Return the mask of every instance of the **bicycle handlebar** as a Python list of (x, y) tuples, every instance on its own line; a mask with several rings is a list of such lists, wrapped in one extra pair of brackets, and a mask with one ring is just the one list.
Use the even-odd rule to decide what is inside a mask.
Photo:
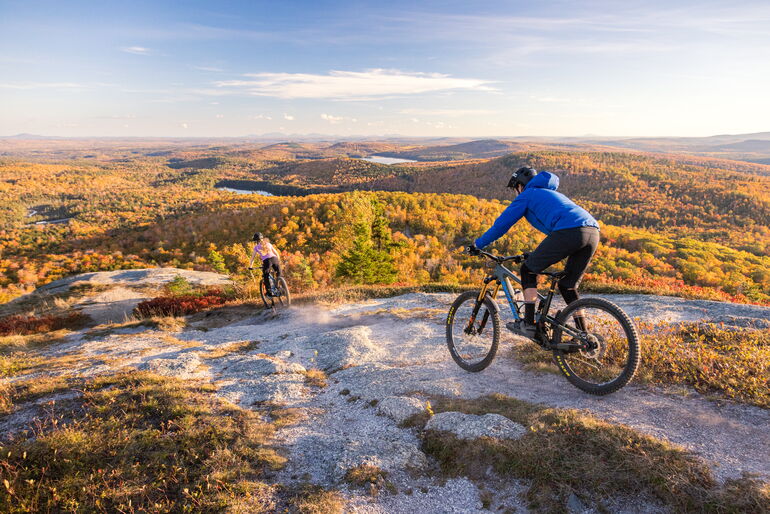
[(518, 255), (508, 256), (498, 256), (482, 250), (478, 250), (479, 254), (487, 258), (496, 262), (501, 263), (508, 261), (512, 261), (518, 264), (524, 261), (528, 257), (529, 253), (523, 253)]

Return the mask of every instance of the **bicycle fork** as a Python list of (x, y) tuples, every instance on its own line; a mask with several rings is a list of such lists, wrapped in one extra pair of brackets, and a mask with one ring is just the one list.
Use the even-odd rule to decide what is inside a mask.
[[(488, 291), (491, 279), (486, 279), (480, 292), (468, 323), (465, 329), (465, 333), (472, 334), (474, 330), (474, 325), (485, 296)], [(475, 334), (480, 334), (482, 333), (489, 318), (490, 314), (488, 308), (484, 313), (481, 321)], [(500, 282), (496, 282), (491, 297), (495, 299), (500, 288)]]

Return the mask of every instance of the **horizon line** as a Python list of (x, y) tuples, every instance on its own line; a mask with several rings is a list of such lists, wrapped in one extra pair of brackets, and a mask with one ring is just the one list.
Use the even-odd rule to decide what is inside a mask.
[(103, 136), (90, 135), (86, 136), (72, 136), (20, 133), (9, 135), (0, 135), (0, 140), (33, 140), (37, 139), (72, 140), (89, 140), (100, 139), (104, 140), (131, 139), (153, 139), (157, 140), (170, 139), (195, 140), (212, 139), (216, 140), (233, 139), (273, 139), (277, 137), (298, 138), (360, 139), (385, 138), (422, 139), (523, 139), (527, 138), (548, 139), (677, 139), (685, 138), (700, 139), (729, 136), (748, 136), (760, 134), (770, 134), (770, 128), (768, 131), (712, 134), (705, 136), (679, 135), (603, 135), (597, 134), (548, 136), (544, 135), (434, 135), (415, 136), (400, 134), (358, 134), (350, 135), (307, 133), (277, 133), (249, 134), (233, 136), (209, 136), (169, 135), (157, 136), (145, 135)]

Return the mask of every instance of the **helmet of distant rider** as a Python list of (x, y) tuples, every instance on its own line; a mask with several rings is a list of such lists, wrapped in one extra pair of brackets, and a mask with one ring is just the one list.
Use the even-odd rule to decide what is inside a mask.
[(519, 184), (526, 186), (532, 178), (533, 178), (537, 175), (537, 171), (533, 168), (526, 166), (517, 169), (512, 175), (508, 183), (507, 187), (511, 188), (515, 188)]
[(262, 233), (260, 232), (256, 232), (253, 236), (252, 241), (257, 242), (261, 241), (264, 237)]

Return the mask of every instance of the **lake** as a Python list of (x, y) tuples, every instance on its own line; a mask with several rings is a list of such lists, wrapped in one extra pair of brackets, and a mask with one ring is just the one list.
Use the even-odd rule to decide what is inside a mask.
[(221, 190), (231, 192), (238, 194), (257, 194), (265, 196), (273, 196), (272, 194), (266, 191), (258, 190), (246, 190), (227, 187), (216, 187), (217, 190)]
[(32, 225), (39, 225), (58, 224), (62, 224), (69, 223), (70, 220), (75, 219), (71, 217), (67, 218), (65, 218), (48, 220), (38, 221), (31, 224)]
[(387, 165), (407, 163), (417, 162), (418, 161), (408, 159), (392, 158), (383, 156), (373, 155), (368, 157), (362, 158), (362, 160), (375, 163)]

